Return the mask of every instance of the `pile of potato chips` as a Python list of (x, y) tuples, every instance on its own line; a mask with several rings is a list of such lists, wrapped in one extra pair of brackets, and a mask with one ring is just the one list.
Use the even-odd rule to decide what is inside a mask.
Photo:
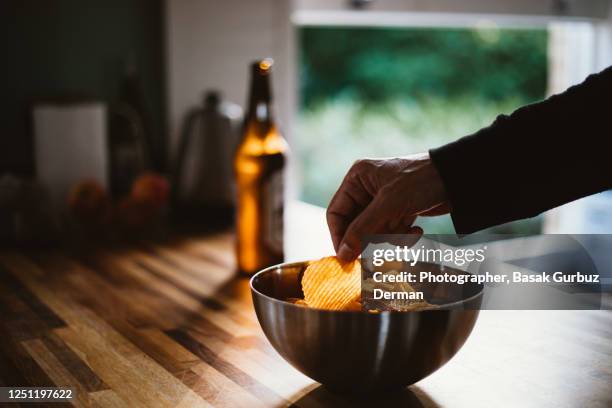
[[(362, 311), (361, 296), (361, 267), (359, 259), (346, 263), (339, 261), (334, 255), (309, 263), (302, 277), (302, 287), (305, 299), (287, 299), (293, 303), (314, 308), (331, 310)], [(387, 310), (402, 311), (408, 311), (428, 309), (434, 306), (424, 301), (415, 302), (411, 301), (400, 304), (391, 304)], [(401, 290), (410, 292), (415, 290), (405, 282)], [(366, 310), (370, 312), (377, 312), (380, 310)]]

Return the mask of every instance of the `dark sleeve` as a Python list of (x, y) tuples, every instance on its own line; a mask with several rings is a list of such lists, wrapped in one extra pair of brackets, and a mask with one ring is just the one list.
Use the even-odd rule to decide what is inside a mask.
[(588, 77), (584, 82), (542, 102), (520, 108), (509, 116), (501, 115), (488, 127), (480, 130), (476, 133), (430, 151), (430, 155), (444, 182), (452, 209), (451, 215), (457, 233), (465, 234), (510, 221), (531, 217), (551, 208), (612, 187), (612, 71), (612, 67)]

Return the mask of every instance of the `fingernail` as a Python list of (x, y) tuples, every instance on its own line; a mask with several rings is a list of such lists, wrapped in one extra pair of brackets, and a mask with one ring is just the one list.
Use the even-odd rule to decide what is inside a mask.
[(339, 250), (337, 253), (338, 258), (339, 258), (343, 261), (347, 262), (352, 260), (353, 258), (353, 252), (349, 246), (345, 243), (342, 243)]

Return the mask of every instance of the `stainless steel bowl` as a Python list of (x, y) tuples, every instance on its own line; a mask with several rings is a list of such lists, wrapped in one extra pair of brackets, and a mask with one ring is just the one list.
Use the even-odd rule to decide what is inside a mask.
[[(252, 277), (250, 284), (256, 313), (260, 324), (267, 338), (280, 355), (302, 373), (335, 391), (367, 393), (399, 389), (419, 381), (438, 369), (454, 356), (467, 339), (476, 321), (482, 299), (482, 285), (472, 284), (458, 285), (438, 284), (420, 289), (434, 297), (433, 302), (440, 305), (439, 309), (416, 312), (389, 312), (375, 313), (319, 310), (296, 305), (283, 300), (292, 297), (302, 297), (301, 278), (307, 263), (292, 263), (278, 265), (262, 270)], [(465, 274), (453, 269), (427, 264), (427, 272)], [(416, 264), (417, 269), (423, 265)]]

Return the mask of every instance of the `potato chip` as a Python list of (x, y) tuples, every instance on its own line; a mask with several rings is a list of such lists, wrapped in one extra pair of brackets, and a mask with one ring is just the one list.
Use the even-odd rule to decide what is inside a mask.
[(304, 299), (309, 307), (333, 310), (355, 310), (355, 302), (359, 301), (361, 293), (361, 274), (360, 261), (356, 260), (352, 262), (344, 263), (338, 260), (335, 256), (330, 256), (310, 263), (304, 273), (302, 280), (302, 286), (304, 294)]
[(360, 301), (354, 301), (350, 303), (342, 310), (353, 311), (362, 311), (362, 305)]

